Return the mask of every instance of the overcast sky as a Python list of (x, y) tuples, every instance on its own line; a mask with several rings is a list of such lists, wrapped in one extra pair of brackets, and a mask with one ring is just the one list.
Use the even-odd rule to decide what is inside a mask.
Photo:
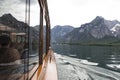
[[(52, 26), (59, 25), (71, 25), (75, 27), (80, 27), (81, 24), (87, 23), (91, 21), (97, 16), (101, 16), (108, 20), (114, 20), (116, 19), (120, 21), (120, 0), (48, 0), (49, 11), (50, 15), (51, 24)], [(24, 20), (24, 16), (25, 6), (24, 1), (26, 0), (10, 0), (8, 3), (8, 0), (0, 0), (0, 15), (11, 12), (13, 16), (14, 16), (19, 20), (25, 21)], [(30, 0), (32, 1), (31, 4), (31, 24), (32, 26), (40, 24), (39, 23), (39, 7), (37, 3), (37, 0)]]

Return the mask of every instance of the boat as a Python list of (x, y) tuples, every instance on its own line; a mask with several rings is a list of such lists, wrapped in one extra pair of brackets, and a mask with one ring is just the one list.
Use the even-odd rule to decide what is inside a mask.
[[(34, 55), (29, 55), (30, 49), (29, 51), (29, 47), (28, 46), (28, 51), (27, 58), (20, 60), (10, 63), (6, 64), (0, 64), (0, 69), (2, 72), (2, 68), (6, 69), (8, 73), (8, 69), (12, 70), (13, 69), (13, 65), (16, 69), (23, 67), (22, 68), (24, 67), (24, 71), (22, 75), (18, 76), (20, 75), (16, 73), (11, 74), (7, 74), (7, 73), (3, 71), (5, 73), (1, 75), (0, 76), (0, 80), (58, 80), (56, 64), (54, 52), (51, 48), (50, 41), (50, 20), (48, 7), (47, 0), (38, 0), (38, 1), (40, 8), (40, 24), (39, 29), (40, 27), (39, 34), (39, 54), (35, 56), (37, 56), (39, 57), (38, 61), (29, 61), (30, 56), (33, 57), (34, 57)], [(19, 43), (17, 41), (19, 40), (18, 37), (21, 38), (25, 41), (22, 42), (25, 42), (27, 40), (24, 40), (24, 39), (28, 38), (27, 41), (27, 43), (29, 43), (29, 39), (30, 36), (25, 37), (27, 34), (28, 36), (30, 32), (28, 27), (28, 32), (23, 32), (17, 33), (14, 28), (10, 28), (7, 26), (5, 27), (7, 27), (9, 31), (3, 32), (10, 32), (8, 33), (12, 39), (12, 41)], [(46, 23), (45, 22), (46, 26), (46, 39), (45, 43), (46, 45), (44, 48), (44, 35), (43, 37), (44, 32), (43, 27), (44, 29), (44, 20)], [(30, 0), (26, 0), (26, 6), (27, 4), (29, 8), (25, 8), (29, 10), (27, 11), (30, 11)], [(30, 14), (31, 13), (26, 13), (26, 15), (29, 15), (28, 19), (29, 21)], [(19, 63), (19, 61), (25, 62), (23, 64)], [(0, 29), (2, 31), (5, 29), (1, 28)], [(28, 68), (31, 66), (32, 64), (32, 68)], [(44, 50), (45, 48), (45, 52), (44, 54)]]

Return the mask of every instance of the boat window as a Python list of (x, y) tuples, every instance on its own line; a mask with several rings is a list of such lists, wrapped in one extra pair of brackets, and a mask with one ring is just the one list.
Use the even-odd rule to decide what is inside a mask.
[[(16, 58), (18, 59), (11, 62), (9, 61), (6, 63), (5, 64), (6, 59), (12, 59), (10, 58), (4, 58), (3, 62), (0, 63), (0, 79), (3, 80), (17, 80), (21, 78), (23, 79), (28, 78), (25, 76), (32, 76), (28, 74), (28, 71), (31, 71), (34, 66), (39, 62), (38, 56), (39, 50), (39, 16), (39, 8), (37, 0), (32, 0), (31, 4), (30, 1), (29, 3), (30, 0), (12, 0), (8, 2), (8, 0), (1, 0), (0, 3), (0, 36), (5, 35), (9, 36), (11, 40), (10, 43), (9, 47), (12, 48), (16, 49), (19, 53), (19, 58)], [(14, 55), (10, 54), (11, 57), (17, 57), (17, 55)], [(2, 54), (0, 51), (0, 57)], [(2, 47), (0, 43), (0, 48)], [(30, 10), (30, 6), (31, 5), (31, 8)], [(2, 56), (5, 57), (5, 55)], [(8, 76), (10, 77), (5, 77)], [(4, 74), (4, 78), (3, 76)], [(1, 48), (0, 50), (1, 51)]]

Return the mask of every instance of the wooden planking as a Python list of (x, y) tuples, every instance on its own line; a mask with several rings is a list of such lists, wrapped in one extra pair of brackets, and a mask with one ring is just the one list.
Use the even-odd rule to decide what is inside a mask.
[(57, 71), (55, 57), (53, 51), (50, 52), (52, 53), (50, 53), (47, 65), (45, 76), (43, 80), (58, 80)]
[(54, 54), (52, 50), (49, 50), (49, 52), (45, 57), (43, 61), (43, 64), (40, 66), (39, 67), (37, 71), (33, 77), (32, 80), (58, 80), (57, 71), (55, 58)]

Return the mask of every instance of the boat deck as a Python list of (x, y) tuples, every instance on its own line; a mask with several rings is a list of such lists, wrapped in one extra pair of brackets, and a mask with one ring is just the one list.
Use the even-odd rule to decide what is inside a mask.
[[(39, 66), (35, 74), (34, 75), (31, 80), (58, 80), (57, 73), (56, 62), (54, 54), (52, 50), (50, 50), (48, 54), (44, 59), (43, 64)], [(29, 75), (34, 72), (36, 67), (32, 70), (31, 71), (29, 74)]]
[[(45, 75), (44, 80), (57, 80), (57, 75), (56, 62), (54, 57), (52, 57), (51, 60), (48, 61), (47, 66), (46, 72)], [(52, 52), (52, 56), (55, 56), (53, 54)]]

